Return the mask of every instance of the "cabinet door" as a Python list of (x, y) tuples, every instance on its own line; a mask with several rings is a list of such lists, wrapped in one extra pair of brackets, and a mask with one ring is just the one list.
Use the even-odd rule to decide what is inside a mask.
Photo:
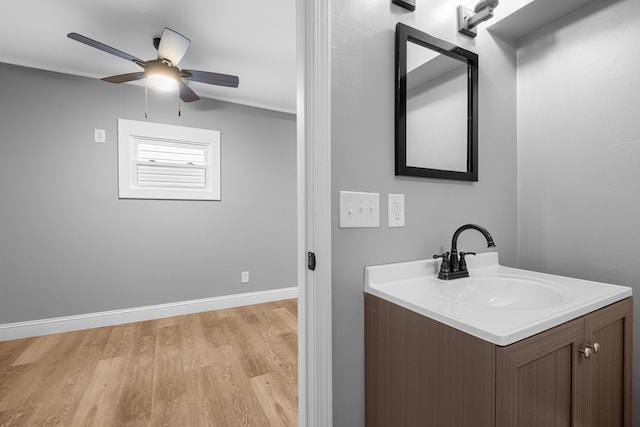
[(585, 415), (583, 425), (593, 427), (631, 427), (631, 403), (632, 325), (632, 304), (630, 298), (585, 316), (585, 344), (594, 347), (598, 343), (598, 351), (592, 355), (586, 360), (584, 372), (585, 378), (585, 387), (581, 395), (583, 399), (580, 403), (580, 413)]
[(495, 345), (433, 320), (372, 295), (365, 294), (365, 422), (368, 427), (495, 427)]
[(584, 320), (579, 318), (542, 333), (505, 347), (496, 347), (496, 427), (569, 427), (575, 425), (576, 392), (581, 386), (580, 370), (583, 363), (578, 352), (582, 343)]

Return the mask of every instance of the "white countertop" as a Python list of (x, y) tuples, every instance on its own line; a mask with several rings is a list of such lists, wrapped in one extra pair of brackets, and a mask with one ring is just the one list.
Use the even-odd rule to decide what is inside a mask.
[(371, 294), (500, 346), (508, 345), (631, 296), (633, 291), (628, 287), (547, 274), (501, 266), (496, 251), (466, 258), (470, 277), (487, 281), (493, 278), (514, 278), (532, 281), (559, 291), (557, 301), (550, 306), (532, 301), (529, 296), (518, 303), (508, 302), (501, 306), (492, 306), (458, 301), (447, 286), (464, 279), (441, 280), (436, 277), (441, 261), (431, 259), (365, 267), (365, 292)]

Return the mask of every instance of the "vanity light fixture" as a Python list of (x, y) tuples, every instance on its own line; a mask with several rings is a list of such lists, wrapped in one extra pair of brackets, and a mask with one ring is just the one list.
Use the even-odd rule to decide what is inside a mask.
[(414, 11), (416, 7), (416, 0), (392, 0), (392, 3), (402, 7), (410, 11)]
[(499, 0), (481, 0), (476, 5), (473, 10), (472, 10), (461, 5), (457, 8), (458, 31), (467, 36), (475, 38), (477, 34), (476, 27), (481, 23), (493, 17), (493, 10), (499, 5)]

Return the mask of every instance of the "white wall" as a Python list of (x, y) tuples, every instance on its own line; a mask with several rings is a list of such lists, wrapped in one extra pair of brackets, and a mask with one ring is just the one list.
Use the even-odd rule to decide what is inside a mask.
[[(478, 39), (472, 40), (456, 32), (456, 2), (445, 0), (418, 2), (416, 11), (411, 13), (385, 0), (333, 1), (332, 22), (332, 166), (333, 216), (332, 250), (334, 426), (364, 426), (364, 324), (363, 292), (364, 266), (369, 265), (428, 258), (449, 248), (452, 234), (458, 226), (471, 222), (486, 226), (496, 240), (502, 264), (514, 266), (516, 262), (516, 107), (515, 46), (489, 35), (482, 27)], [(479, 182), (475, 183), (419, 178), (399, 177), (394, 176), (394, 52), (395, 26), (398, 21), (478, 53), (480, 66), (479, 83)], [(381, 192), (381, 206), (386, 206), (387, 193), (404, 193), (406, 206), (406, 228), (388, 228), (386, 210), (382, 209), (380, 229), (338, 229), (338, 196), (340, 190)], [(459, 246), (469, 250), (486, 251), (486, 243), (479, 233), (468, 231), (461, 235)]]
[[(177, 117), (177, 98), (149, 95), (149, 121), (221, 131), (222, 201), (119, 200), (117, 190), (117, 118), (144, 120), (144, 89), (130, 84), (114, 85), (96, 80), (0, 64), (0, 324), (189, 300), (296, 286), (296, 116), (205, 99), (182, 107), (182, 117)], [(106, 129), (107, 144), (93, 143), (93, 128)], [(250, 284), (240, 284), (241, 271), (250, 271)]]
[[(518, 123), (519, 267), (630, 286), (640, 292), (640, 89), (640, 3), (636, 0), (598, 0), (522, 39), (518, 51)], [(634, 385), (636, 425), (640, 425), (640, 324), (637, 319), (634, 325)], [(639, 299), (636, 295), (634, 307), (637, 314)]]

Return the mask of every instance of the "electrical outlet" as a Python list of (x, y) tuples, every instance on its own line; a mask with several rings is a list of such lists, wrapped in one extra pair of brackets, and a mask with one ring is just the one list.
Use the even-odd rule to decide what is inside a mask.
[(379, 227), (380, 216), (379, 209), (379, 193), (371, 193), (344, 191), (340, 191), (340, 228), (372, 228)]
[(405, 227), (405, 211), (404, 194), (388, 194), (388, 227)]
[(241, 274), (241, 283), (248, 283), (249, 281), (249, 271), (243, 271)]

